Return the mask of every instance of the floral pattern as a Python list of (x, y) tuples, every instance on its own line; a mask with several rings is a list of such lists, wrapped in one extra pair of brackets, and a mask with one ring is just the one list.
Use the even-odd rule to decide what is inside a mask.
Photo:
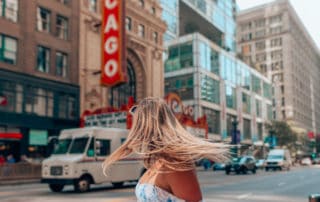
[(178, 198), (172, 194), (154, 185), (145, 183), (138, 183), (136, 186), (135, 192), (137, 199), (138, 202), (184, 202), (186, 201)]

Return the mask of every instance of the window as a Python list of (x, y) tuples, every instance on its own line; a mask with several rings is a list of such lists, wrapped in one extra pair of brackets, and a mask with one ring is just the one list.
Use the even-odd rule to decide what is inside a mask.
[(267, 116), (268, 120), (272, 120), (273, 116), (272, 105), (267, 104)]
[(270, 45), (272, 47), (277, 47), (282, 45), (282, 39), (280, 38), (275, 38), (271, 40)]
[(256, 100), (256, 116), (258, 117), (262, 117), (262, 105), (260, 100)]
[(42, 46), (38, 46), (37, 55), (37, 70), (41, 72), (48, 73), (49, 73), (50, 65), (50, 49), (47, 48)]
[(24, 87), (25, 101), (25, 112), (33, 114), (38, 114), (36, 115), (43, 116), (52, 117), (53, 115), (53, 92), (46, 89), (34, 87), (35, 86), (29, 86), (29, 85)]
[(166, 22), (168, 31), (174, 34), (177, 34), (178, 22), (177, 23), (178, 17), (173, 14), (172, 13), (165, 10), (163, 10), (162, 13), (162, 19)]
[(212, 48), (206, 43), (202, 42), (199, 43), (200, 60), (199, 60), (201, 68), (202, 68), (217, 75), (219, 75), (219, 53)]
[(139, 24), (138, 27), (138, 35), (143, 38), (145, 37), (145, 29), (144, 25)]
[(276, 27), (270, 28), (270, 34), (277, 34), (282, 32), (282, 26), (278, 26)]
[(50, 11), (47, 10), (43, 8), (39, 7), (37, 9), (37, 30), (40, 31), (49, 33), (50, 31)]
[(275, 50), (277, 51), (272, 51), (271, 54), (271, 59), (274, 60), (278, 59), (282, 59), (282, 50)]
[(6, 63), (15, 65), (17, 61), (17, 40), (13, 38), (4, 35), (0, 35), (0, 61)]
[(165, 81), (165, 92), (166, 94), (172, 92), (176, 93), (177, 94), (181, 97), (182, 100), (188, 100), (193, 99), (194, 95), (194, 85), (193, 87), (194, 82), (193, 75), (191, 74), (186, 74), (188, 75), (183, 75), (175, 77), (166, 78)]
[(126, 17), (126, 30), (131, 31), (132, 29), (132, 21), (130, 17)]
[(220, 134), (220, 112), (215, 110), (203, 107), (202, 110), (203, 110), (203, 114), (206, 115), (208, 126), (208, 131), (209, 133)]
[(68, 36), (68, 19), (64, 17), (60, 16), (57, 16), (56, 23), (56, 28), (57, 36), (58, 38), (67, 40)]
[(247, 119), (243, 119), (243, 135), (244, 139), (251, 139), (251, 121)]
[(87, 0), (88, 2), (88, 8), (90, 12), (97, 12), (97, 0)]
[(250, 96), (244, 93), (242, 93), (242, 108), (243, 112), (250, 114), (251, 112), (251, 103)]
[(261, 95), (262, 92), (261, 79), (254, 75), (252, 75), (252, 90), (256, 93), (260, 95)]
[(65, 5), (68, 5), (70, 0), (56, 0), (59, 2)]
[(56, 52), (56, 75), (63, 77), (66, 77), (67, 76), (68, 62), (68, 58), (67, 54), (60, 52)]
[(277, 16), (273, 16), (269, 18), (270, 25), (271, 24), (281, 22), (282, 18), (282, 16), (280, 15), (275, 15)]
[(266, 46), (265, 41), (258, 41), (260, 42), (256, 42), (255, 47), (256, 45), (256, 50), (264, 50)]
[(265, 29), (262, 30), (258, 31), (257, 30), (255, 37), (257, 38), (264, 37), (266, 33)]
[(267, 98), (271, 99), (272, 93), (272, 89), (271, 85), (265, 82), (263, 82), (263, 93), (265, 98)]
[(231, 135), (233, 134), (234, 128), (233, 123), (236, 119), (237, 121), (237, 117), (233, 115), (229, 114), (228, 113), (226, 118), (227, 126), (227, 136), (231, 137)]
[(256, 57), (256, 62), (261, 62), (266, 61), (266, 54), (264, 53), (259, 53), (261, 54), (257, 54)]
[(17, 22), (18, 14), (18, 0), (0, 0), (0, 17), (4, 17), (4, 18), (14, 22)]
[(76, 113), (76, 101), (74, 96), (72, 95), (67, 94), (63, 93), (60, 93), (58, 97), (58, 116), (59, 118), (68, 119), (74, 119), (76, 116), (75, 111)]
[(219, 81), (215, 80), (212, 78), (206, 75), (203, 75), (202, 73), (201, 78), (201, 99), (206, 101), (218, 104), (220, 103), (220, 85)]
[(193, 66), (193, 46), (192, 42), (188, 42), (178, 45), (169, 47), (168, 55), (168, 59), (165, 62), (165, 72), (169, 72), (179, 70), (185, 68), (189, 68)]
[(139, 2), (139, 6), (144, 7), (144, 0), (139, 0), (138, 4)]
[(156, 10), (155, 7), (153, 7), (151, 8), (151, 12), (154, 16), (156, 14)]
[(255, 21), (255, 26), (258, 27), (264, 27), (265, 25), (265, 19), (260, 19)]
[(236, 101), (237, 103), (236, 96), (236, 92), (235, 88), (228, 85), (226, 85), (226, 106), (229, 108), (236, 109)]
[(158, 43), (158, 33), (157, 32), (153, 32), (152, 39), (153, 37), (153, 42), (156, 43)]
[(110, 140), (102, 139), (96, 139), (96, 152), (97, 156), (102, 156), (104, 157), (110, 154), (111, 148), (111, 143), (110, 145), (111, 141)]
[(6, 81), (2, 80), (0, 80), (0, 99), (4, 99), (5, 100), (1, 100), (2, 104), (0, 104), (0, 111), (4, 111), (20, 113), (22, 112), (23, 94), (22, 86), (13, 82)]
[(136, 78), (134, 70), (132, 65), (130, 61), (127, 61), (127, 75), (128, 75), (127, 79), (128, 79), (126, 83), (111, 88), (111, 96), (110, 102), (111, 106), (119, 108), (120, 107), (125, 104), (127, 104), (128, 98), (130, 96), (134, 98), (135, 101), (136, 99)]

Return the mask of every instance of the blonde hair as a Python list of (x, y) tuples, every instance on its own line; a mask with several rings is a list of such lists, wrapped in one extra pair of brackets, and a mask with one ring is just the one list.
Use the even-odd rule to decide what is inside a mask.
[(185, 130), (176, 118), (172, 111), (163, 99), (150, 97), (141, 100), (134, 113), (133, 118), (133, 124), (126, 141), (113, 153), (104, 161), (103, 165), (104, 171), (112, 164), (118, 160), (126, 157), (132, 153), (137, 153), (142, 155), (144, 159), (145, 168), (150, 168), (156, 161), (160, 161), (167, 168), (171, 170), (182, 171), (194, 169), (194, 164), (196, 160), (207, 158), (216, 161), (221, 161), (226, 160), (228, 151), (228, 146), (220, 143), (212, 143), (200, 138), (196, 137)]

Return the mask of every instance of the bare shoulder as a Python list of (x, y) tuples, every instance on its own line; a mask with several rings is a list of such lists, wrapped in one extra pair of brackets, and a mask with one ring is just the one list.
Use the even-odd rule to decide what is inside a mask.
[(165, 174), (165, 179), (170, 187), (172, 193), (178, 197), (183, 199), (189, 202), (198, 202), (202, 200), (202, 196), (199, 184), (195, 170), (189, 170), (187, 171), (177, 171), (169, 172)]

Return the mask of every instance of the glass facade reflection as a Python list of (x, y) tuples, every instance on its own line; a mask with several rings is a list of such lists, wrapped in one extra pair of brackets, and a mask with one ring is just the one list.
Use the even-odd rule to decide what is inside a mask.
[[(179, 94), (183, 101), (190, 103), (194, 107), (195, 117), (206, 115), (209, 126), (209, 134), (218, 135), (225, 138), (230, 137), (232, 126), (231, 120), (242, 119), (241, 123), (238, 127), (241, 131), (241, 135), (246, 135), (247, 139), (260, 136), (262, 132), (265, 133), (264, 129), (258, 128), (257, 124), (272, 119), (271, 82), (254, 70), (221, 48), (213, 44), (199, 33), (185, 36), (168, 44), (165, 63), (165, 94), (172, 92)], [(244, 119), (241, 114), (245, 114), (247, 120), (244, 124)], [(251, 121), (256, 116), (256, 122)]]
[(169, 41), (177, 37), (178, 35), (178, 26), (179, 10), (178, 6), (179, 0), (160, 0), (160, 3), (162, 7), (162, 19), (166, 22), (167, 26), (167, 30), (164, 36), (164, 41)]

